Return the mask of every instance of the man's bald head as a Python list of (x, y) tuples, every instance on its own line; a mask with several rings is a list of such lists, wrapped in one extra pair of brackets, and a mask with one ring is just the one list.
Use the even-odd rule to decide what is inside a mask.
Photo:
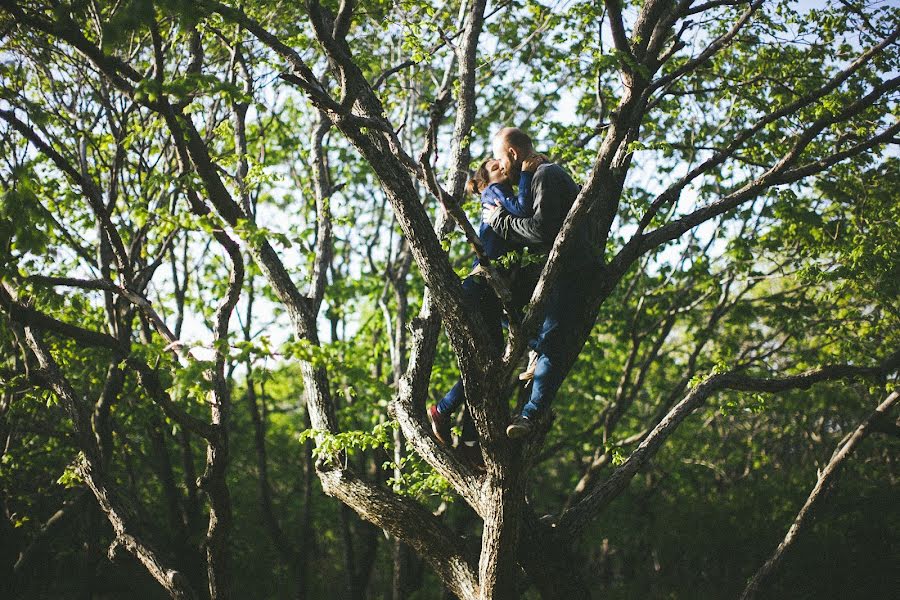
[(501, 167), (511, 180), (515, 181), (521, 172), (522, 161), (535, 153), (531, 138), (522, 130), (512, 127), (505, 127), (496, 133), (493, 139), (493, 156), (501, 163)]

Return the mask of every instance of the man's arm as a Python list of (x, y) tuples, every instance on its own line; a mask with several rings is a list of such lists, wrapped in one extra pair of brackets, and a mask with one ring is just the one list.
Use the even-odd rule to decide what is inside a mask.
[(559, 201), (552, 197), (553, 184), (550, 180), (552, 176), (552, 170), (545, 168), (540, 170), (535, 174), (531, 188), (534, 212), (531, 217), (515, 217), (506, 210), (500, 207), (491, 212), (488, 216), (489, 225), (498, 235), (510, 241), (528, 244), (542, 244), (548, 246), (553, 243), (553, 239), (547, 239), (547, 229), (546, 225), (558, 221)]
[(517, 196), (504, 197), (500, 202), (501, 206), (514, 217), (531, 217), (533, 213), (533, 206), (531, 196), (531, 186), (534, 173), (523, 170), (520, 176), (519, 185), (519, 191)]

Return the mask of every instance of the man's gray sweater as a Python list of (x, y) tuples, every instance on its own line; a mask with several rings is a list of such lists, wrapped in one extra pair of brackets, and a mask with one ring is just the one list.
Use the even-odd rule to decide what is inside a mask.
[[(581, 188), (574, 181), (567, 171), (557, 164), (549, 163), (538, 167), (532, 180), (531, 191), (533, 202), (533, 215), (529, 217), (515, 217), (505, 210), (496, 211), (490, 221), (491, 228), (500, 236), (510, 241), (526, 244), (532, 250), (542, 253), (549, 252), (566, 216)], [(580, 225), (576, 234), (576, 239), (572, 241), (565, 263), (567, 271), (586, 265), (590, 262), (594, 254), (587, 234), (588, 230), (585, 225)]]

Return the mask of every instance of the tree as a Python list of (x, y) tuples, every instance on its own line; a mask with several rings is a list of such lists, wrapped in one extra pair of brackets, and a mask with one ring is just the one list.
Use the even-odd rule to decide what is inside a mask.
[[(586, 2), (568, 8), (475, 1), (435, 8), (426, 3), (231, 4), (218, 2), (16, 3), (1, 2), (5, 53), (0, 114), (5, 125), (3, 305), (6, 413), (17, 396), (53, 395), (73, 433), (58, 456), (78, 457), (69, 472), (74, 487), (88, 490), (113, 531), (113, 546), (131, 554), (172, 597), (232, 596), (233, 460), (235, 397), (244, 394), (254, 430), (261, 513), (276, 549), (305, 589), (307, 539), (290, 543), (273, 508), (258, 383), (269, 376), (261, 361), (278, 356), (299, 369), (321, 488), (396, 540), (394, 592), (403, 596), (405, 544), (460, 598), (516, 598), (527, 584), (546, 597), (589, 597), (587, 579), (571, 574), (581, 536), (699, 407), (726, 390), (776, 394), (824, 382), (869, 378), (875, 394), (886, 392), (897, 371), (896, 249), (896, 188), (873, 193), (870, 214), (853, 214), (862, 172), (893, 173), (886, 148), (897, 141), (898, 10), (853, 1), (798, 15), (787, 2)], [(522, 321), (512, 320), (506, 349), (499, 354), (463, 302), (454, 259), (480, 247), (461, 200), (472, 153), (500, 124), (527, 120), (584, 184), (546, 261)], [(571, 402), (551, 431), (519, 445), (504, 436), (515, 373), (576, 226), (589, 225), (602, 262), (593, 274), (591, 293), (575, 310), (583, 327), (563, 366), (570, 371), (583, 351), (601, 379), (576, 370), (569, 383), (586, 392), (615, 382), (603, 407)], [(197, 483), (208, 513), (200, 574), (188, 558), (198, 546), (185, 536), (163, 543), (141, 511), (142, 485), (128, 485), (129, 430), (153, 439), (173, 530), (195, 531), (202, 513), (192, 471), (192, 438), (205, 445), (204, 470)], [(430, 436), (424, 409), (448, 361), (441, 328), (461, 374), (488, 470), (481, 475)], [(530, 477), (550, 452), (573, 451), (584, 468), (545, 519), (532, 500)], [(481, 520), (480, 548), (474, 548), (414, 493), (434, 487), (462, 499)], [(357, 560), (350, 533), (345, 544), (354, 595), (363, 594), (372, 559)], [(291, 330), (277, 351), (258, 333), (261, 309)], [(183, 452), (185, 508), (167, 454), (173, 425)], [(182, 323), (193, 317), (209, 331), (206, 353), (182, 343)], [(558, 117), (556, 103), (572, 104), (586, 123)], [(487, 260), (490, 284), (504, 298), (507, 285)], [(309, 531), (311, 482), (306, 478), (304, 512)], [(865, 337), (834, 342), (856, 326)], [(572, 430), (582, 449), (572, 451), (564, 439)], [(375, 350), (359, 347), (367, 334), (376, 339)], [(231, 326), (241, 306), (240, 337)]]

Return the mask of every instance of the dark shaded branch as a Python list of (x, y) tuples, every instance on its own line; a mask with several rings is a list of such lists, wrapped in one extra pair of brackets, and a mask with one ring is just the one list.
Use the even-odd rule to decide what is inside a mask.
[(613, 472), (603, 483), (596, 486), (560, 517), (559, 527), (566, 537), (576, 537), (591, 520), (625, 489), (632, 478), (658, 451), (666, 440), (686, 418), (711, 395), (724, 389), (773, 393), (793, 389), (805, 389), (816, 383), (833, 380), (860, 377), (883, 377), (897, 369), (900, 364), (900, 350), (876, 366), (864, 367), (849, 365), (830, 365), (804, 372), (798, 375), (772, 378), (758, 378), (731, 372), (710, 376), (690, 391), (666, 416), (652, 431), (622, 465)]
[(186, 352), (181, 343), (162, 318), (155, 310), (150, 302), (144, 296), (125, 287), (116, 285), (113, 281), (106, 279), (98, 279), (88, 280), (76, 278), (36, 275), (32, 275), (25, 278), (28, 282), (43, 286), (64, 286), (90, 290), (100, 290), (118, 294), (139, 308), (152, 323), (158, 332), (176, 352), (186, 357)]
[(352, 16), (355, 5), (355, 0), (341, 0), (340, 6), (334, 21), (334, 25), (332, 33), (332, 37), (337, 40), (343, 40), (348, 33), (351, 25)]
[(803, 506), (796, 516), (786, 534), (771, 556), (752, 577), (740, 597), (741, 600), (750, 600), (756, 597), (758, 593), (781, 563), (786, 553), (809, 523), (811, 514), (823, 496), (825, 491), (834, 485), (843, 462), (852, 452), (875, 428), (876, 421), (883, 418), (900, 396), (900, 392), (895, 390), (865, 419), (859, 424), (846, 441), (839, 444), (830, 461), (817, 477), (816, 483)]
[(162, 587), (175, 599), (188, 599), (196, 597), (187, 580), (181, 572), (166, 566), (156, 551), (134, 533), (129, 511), (123, 500), (110, 486), (104, 475), (98, 449), (91, 435), (90, 420), (85, 407), (67, 380), (61, 374), (55, 361), (41, 339), (39, 332), (29, 327), (25, 330), (28, 345), (40, 364), (52, 388), (72, 417), (77, 437), (82, 451), (77, 470), (94, 495), (100, 507), (113, 527), (115, 538), (110, 550), (112, 555), (118, 547), (124, 548), (136, 558)]
[(66, 525), (84, 509), (90, 497), (86, 491), (81, 491), (75, 498), (67, 501), (43, 524), (26, 548), (21, 551), (13, 567), (13, 573), (17, 574), (25, 572), (31, 564), (51, 542), (54, 535)]
[(144, 362), (130, 355), (126, 360), (126, 364), (135, 371), (138, 382), (149, 395), (151, 400), (160, 406), (168, 417), (189, 431), (198, 435), (208, 441), (215, 438), (218, 429), (205, 421), (192, 416), (174, 402), (164, 388), (157, 372)]
[(28, 306), (14, 299), (6, 285), (0, 285), (0, 306), (8, 315), (10, 319), (26, 327), (31, 327), (72, 339), (87, 346), (103, 348), (115, 351), (124, 351), (128, 349), (119, 340), (107, 334), (84, 328), (61, 321)]

